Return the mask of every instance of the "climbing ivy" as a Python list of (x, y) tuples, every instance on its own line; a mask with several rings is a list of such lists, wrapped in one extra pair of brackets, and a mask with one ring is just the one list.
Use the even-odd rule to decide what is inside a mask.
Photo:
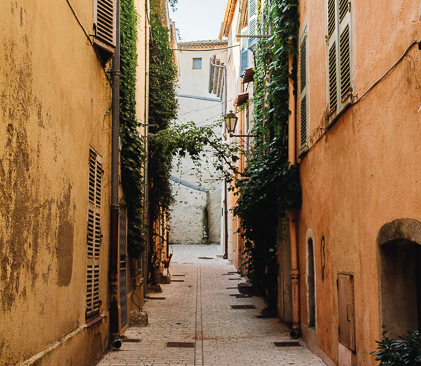
[(138, 132), (139, 124), (136, 117), (136, 101), (135, 97), (136, 89), (137, 45), (137, 29), (138, 15), (135, 8), (133, 0), (121, 0), (121, 42), (120, 46), (121, 50), (120, 81), (120, 128), (121, 150), (121, 173), (125, 204), (127, 208), (128, 220), (128, 244), (129, 254), (134, 258), (138, 258), (144, 250), (146, 227), (142, 217), (144, 205), (144, 189), (145, 185), (144, 176), (144, 166), (146, 159), (146, 154), (143, 141)]
[[(169, 31), (162, 18), (163, 10), (161, 0), (151, 0), (151, 7), (150, 16), (151, 32), (149, 54), (149, 123), (157, 126), (151, 127), (151, 131), (156, 133), (169, 128), (171, 122), (177, 118), (178, 103), (176, 97), (177, 67), (174, 62), (173, 52), (170, 45)], [(160, 235), (154, 229), (154, 223), (169, 215), (169, 208), (173, 200), (170, 179), (173, 155), (169, 153), (162, 140), (151, 137), (149, 141), (149, 156), (148, 160), (149, 184), (149, 240), (152, 245), (155, 237)], [(153, 272), (153, 265), (156, 255), (154, 245), (150, 247), (149, 268)], [(152, 272), (152, 283), (155, 280)]]
[(301, 200), (301, 192), (299, 180), (299, 171), (297, 166), (291, 166), (288, 160), (288, 139), (289, 93), (288, 88), (289, 78), (293, 78), (295, 73), (289, 74), (288, 58), (290, 54), (297, 55), (296, 47), (299, 22), (297, 0), (273, 0), (258, 12), (261, 19), (263, 13), (266, 21), (263, 28), (259, 20), (261, 34), (271, 29), (272, 37), (260, 39), (257, 46), (254, 82), (254, 125), (252, 134), (257, 136), (252, 150), (248, 157), (247, 166), (244, 173), (248, 178), (234, 181), (238, 199), (234, 212), (241, 220), (242, 234), (245, 240), (245, 259), (242, 270), (267, 300), (270, 308), (275, 308), (277, 295), (277, 247), (284, 220), (289, 209), (300, 206)]

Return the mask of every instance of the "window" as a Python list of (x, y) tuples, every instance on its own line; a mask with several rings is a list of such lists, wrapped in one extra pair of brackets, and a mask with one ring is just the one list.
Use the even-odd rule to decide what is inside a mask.
[(88, 206), (87, 241), (87, 276), (86, 299), (86, 318), (90, 318), (99, 313), (101, 302), (99, 294), (100, 272), (100, 249), (102, 237), (101, 228), (101, 213), (102, 177), (103, 173), (102, 166), (102, 158), (92, 149), (90, 149), (89, 158), (89, 183)]
[(113, 55), (115, 47), (115, 9), (113, 0), (96, 0), (94, 11), (94, 44), (103, 63), (105, 64)]
[[(248, 66), (248, 40), (246, 37), (242, 37), (241, 40), (241, 46), (240, 57), (241, 55), (240, 64), (240, 77), (243, 77), (246, 69)], [(248, 28), (246, 27), (241, 30), (241, 35), (247, 35), (248, 33)]]
[(309, 93), (308, 78), (309, 74), (308, 69), (309, 64), (308, 61), (308, 41), (307, 28), (306, 26), (303, 33), (300, 38), (299, 55), (299, 108), (300, 130), (300, 152), (306, 152), (309, 148)]
[[(249, 35), (256, 35), (257, 33), (257, 1), (255, 0), (248, 0), (248, 27)], [(248, 41), (248, 48), (250, 48), (256, 44), (257, 39), (255, 37), (253, 38), (249, 38)]]
[(193, 58), (193, 69), (202, 69), (202, 58)]
[(344, 109), (350, 105), (352, 101), (351, 72), (351, 3), (347, 0), (327, 0), (327, 24), (328, 56), (328, 124), (330, 124)]

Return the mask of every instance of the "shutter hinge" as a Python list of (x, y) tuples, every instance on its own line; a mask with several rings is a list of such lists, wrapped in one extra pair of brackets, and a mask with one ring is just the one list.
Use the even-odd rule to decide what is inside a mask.
[(351, 12), (351, 3), (349, 0), (348, 5), (348, 12)]
[(338, 326), (338, 333), (340, 337), (341, 331), (340, 330), (340, 326)]

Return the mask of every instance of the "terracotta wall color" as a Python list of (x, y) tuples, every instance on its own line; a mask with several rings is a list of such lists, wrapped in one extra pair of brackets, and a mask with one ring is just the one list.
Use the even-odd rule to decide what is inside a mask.
[[(352, 107), (326, 132), (325, 128), (326, 96), (326, 84), (325, 1), (302, 3), (300, 7), (301, 20), (308, 20), (310, 93), (310, 150), (300, 161), (303, 201), (299, 218), (299, 232), (301, 284), (301, 322), (306, 323), (307, 316), (305, 279), (306, 265), (305, 236), (309, 227), (314, 233), (317, 314), (316, 321), (318, 346), (335, 363), (339, 363), (338, 346), (338, 304), (336, 280), (339, 272), (354, 275), (356, 332), (356, 354), (351, 356), (352, 364), (375, 365), (374, 357), (368, 354), (376, 348), (375, 340), (381, 339), (378, 266), (379, 260), (376, 238), (383, 225), (396, 219), (411, 218), (421, 221), (420, 186), (421, 175), (419, 138), (421, 131), (420, 97), (421, 93), (421, 52), (414, 46), (395, 69), (363, 99)], [(355, 0), (351, 2), (352, 12), (352, 59), (354, 95), (360, 97), (383, 75), (391, 68), (413, 41), (421, 39), (420, 3), (412, 1), (390, 1), (382, 2)], [(326, 241), (324, 255), (321, 247), (321, 240), (324, 235)], [(321, 274), (323, 264), (324, 268), (324, 281)]]
[[(93, 326), (85, 327), (86, 260), (89, 148), (93, 147), (102, 158), (103, 176), (101, 211), (102, 241), (101, 247), (100, 280), (101, 315), (107, 315), (109, 304), (108, 267), (111, 161), (111, 86), (95, 52), (81, 26), (85, 29), (88, 35), (93, 33), (93, 1), (70, 0), (80, 25), (66, 1), (29, 0), (1, 1), (0, 8), (0, 49), (2, 61), (0, 65), (0, 239), (0, 335), (0, 365), (15, 365), (40, 354), (37, 365), (51, 364), (92, 365), (108, 344), (109, 324), (106, 318)], [(47, 348), (58, 342), (63, 342), (49, 353)]]

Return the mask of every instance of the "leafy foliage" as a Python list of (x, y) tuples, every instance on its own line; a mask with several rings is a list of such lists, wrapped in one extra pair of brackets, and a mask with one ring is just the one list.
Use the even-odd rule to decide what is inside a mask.
[(286, 216), (287, 211), (301, 204), (301, 190), (299, 180), (299, 171), (297, 166), (290, 166), (288, 159), (288, 122), (289, 110), (288, 106), (289, 96), (288, 86), (290, 77), (288, 62), (289, 53), (295, 55), (298, 26), (298, 0), (273, 0), (260, 11), (259, 17), (264, 13), (267, 20), (263, 30), (261, 25), (259, 32), (272, 30), (272, 37), (259, 39), (254, 80), (254, 125), (252, 134), (257, 136), (254, 142), (254, 147), (248, 157), (247, 166), (244, 173), (250, 179), (235, 181), (235, 188), (239, 197), (233, 213), (241, 219), (242, 233), (245, 240), (245, 260), (243, 270), (250, 282), (256, 286), (267, 300), (269, 307), (275, 307), (277, 290), (277, 243), (279, 239), (280, 223)]
[(128, 244), (129, 254), (135, 258), (139, 257), (144, 249), (145, 243), (145, 224), (142, 217), (144, 202), (144, 188), (145, 184), (143, 171), (146, 158), (146, 154), (143, 141), (138, 132), (139, 124), (136, 118), (136, 101), (135, 97), (136, 89), (136, 78), (137, 56), (136, 48), (137, 36), (137, 27), (138, 15), (135, 9), (133, 0), (121, 0), (121, 39), (120, 102), (120, 127), (121, 149), (121, 170), (123, 190), (128, 213)]
[[(152, 0), (150, 16), (151, 28), (151, 35), (149, 52), (149, 122), (158, 126), (154, 128), (158, 131), (168, 129), (172, 120), (177, 117), (178, 103), (176, 97), (175, 85), (177, 80), (177, 70), (174, 63), (173, 52), (170, 46), (168, 29), (162, 20), (161, 2), (157, 0)], [(163, 215), (168, 217), (169, 207), (173, 200), (170, 181), (170, 174), (172, 166), (172, 156), (162, 139), (149, 138), (149, 156), (148, 160), (149, 184), (149, 228), (150, 226), (149, 237), (150, 243), (154, 243), (154, 237), (160, 234), (153, 231), (154, 225)], [(154, 263), (154, 249), (152, 246), (151, 251), (150, 263)]]
[(386, 337), (381, 341), (376, 341), (378, 344), (377, 350), (371, 353), (376, 357), (376, 361), (380, 361), (380, 366), (412, 366), (421, 365), (421, 334), (416, 330), (415, 332), (408, 332), (406, 336), (399, 339), (390, 339)]

